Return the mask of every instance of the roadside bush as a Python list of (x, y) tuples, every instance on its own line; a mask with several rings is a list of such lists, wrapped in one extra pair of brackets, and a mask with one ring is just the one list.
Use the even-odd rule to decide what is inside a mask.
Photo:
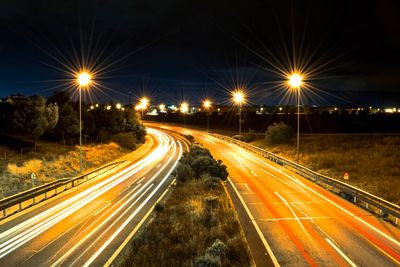
[(248, 133), (244, 133), (241, 138), (242, 139), (241, 141), (247, 142), (251, 142), (255, 140), (255, 135), (254, 130), (252, 130), (250, 129)]
[(105, 143), (111, 140), (112, 136), (112, 134), (104, 128), (101, 128), (98, 133), (98, 138), (99, 142), (104, 143)]
[(113, 141), (119, 145), (128, 149), (135, 150), (136, 148), (136, 141), (137, 143), (136, 135), (130, 132), (126, 133), (119, 133), (115, 135), (112, 137), (112, 141)]
[(193, 178), (193, 173), (192, 169), (188, 164), (180, 162), (177, 167), (176, 172), (176, 177), (177, 181), (182, 183)]
[(289, 143), (292, 138), (294, 134), (293, 129), (289, 126), (287, 125), (283, 122), (279, 122), (269, 126), (265, 134), (266, 142), (271, 145), (280, 144), (285, 144)]
[(213, 190), (221, 188), (220, 187), (219, 178), (215, 177), (207, 176), (209, 177), (207, 177), (203, 179), (205, 187), (208, 189), (213, 189)]
[(228, 249), (226, 245), (221, 241), (218, 239), (216, 239), (216, 240), (212, 245), (211, 247), (207, 248), (206, 253), (207, 254), (214, 256), (221, 256), (226, 254)]
[(212, 255), (207, 254), (205, 255), (200, 257), (196, 259), (195, 264), (194, 262), (194, 267), (216, 267), (221, 266), (221, 265), (219, 257), (212, 256)]

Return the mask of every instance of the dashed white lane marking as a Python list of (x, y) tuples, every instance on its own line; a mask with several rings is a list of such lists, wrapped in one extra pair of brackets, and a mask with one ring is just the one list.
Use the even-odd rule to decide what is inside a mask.
[(347, 261), (351, 266), (356, 267), (357, 265), (347, 257), (347, 255), (340, 250), (329, 238), (325, 238), (325, 239), (328, 243), (330, 245)]

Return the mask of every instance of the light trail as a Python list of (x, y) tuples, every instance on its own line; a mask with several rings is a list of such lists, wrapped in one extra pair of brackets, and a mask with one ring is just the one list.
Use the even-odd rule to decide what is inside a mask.
[(78, 210), (89, 204), (95, 199), (141, 170), (149, 166), (166, 155), (170, 151), (171, 147), (175, 147), (175, 142), (164, 133), (149, 128), (149, 133), (153, 134), (159, 141), (159, 145), (151, 154), (124, 170), (70, 198), (47, 210), (1, 233), (0, 234), (0, 259), (17, 249), (45, 231), (49, 229)]
[[(124, 209), (124, 211), (118, 218), (114, 220), (115, 221), (102, 232), (105, 233), (121, 219), (133, 206), (144, 194), (143, 194), (137, 199), (127, 208), (125, 208), (134, 198), (138, 194), (135, 194), (124, 203), (92, 231), (88, 234), (76, 244), (67, 252), (54, 263), (53, 262), (52, 266), (56, 266), (63, 262), (66, 259), (80, 246), (94, 234), (100, 229), (109, 221), (121, 211)], [(174, 145), (174, 150), (168, 160), (160, 170), (149, 180), (143, 186), (137, 193), (139, 193), (142, 189), (146, 188), (149, 184), (153, 182), (156, 177), (165, 169), (174, 157), (176, 149), (175, 142)], [(153, 192), (157, 191), (164, 181), (164, 179), (156, 188)], [(165, 179), (169, 176), (173, 169), (176, 164), (172, 167)], [(96, 238), (96, 240), (100, 238), (101, 234)], [(180, 153), (180, 155), (182, 154), (182, 147)], [(86, 251), (81, 254), (81, 257)], [(150, 186), (146, 191), (150, 189)]]

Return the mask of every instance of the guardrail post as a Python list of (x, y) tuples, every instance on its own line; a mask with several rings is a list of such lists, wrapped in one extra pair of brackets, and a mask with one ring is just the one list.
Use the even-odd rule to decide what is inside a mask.
[[(369, 205), (370, 204), (366, 203), (366, 209), (368, 210)], [(396, 219), (397, 219), (397, 218), (396, 217)]]
[(6, 217), (7, 213), (6, 215), (6, 209), (3, 209), (3, 217)]
[(55, 189), (55, 196), (57, 193), (57, 186)]
[(45, 199), (47, 199), (47, 190), (45, 193)]
[(33, 197), (32, 200), (33, 200), (33, 204), (35, 204), (35, 197)]
[(396, 216), (395, 223), (397, 226), (398, 224), (398, 218)]
[(356, 202), (357, 199), (356, 196), (354, 196), (353, 201), (354, 202)]
[(18, 203), (19, 209), (20, 212), (22, 209), (22, 203), (20, 203), (22, 202)]

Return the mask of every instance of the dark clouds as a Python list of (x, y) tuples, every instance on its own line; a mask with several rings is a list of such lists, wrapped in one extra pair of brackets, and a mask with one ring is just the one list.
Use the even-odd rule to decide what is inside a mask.
[[(397, 0), (369, 1), (277, 1), (237, 1), (233, 0), (173, 1), (150, 0), (146, 1), (113, 0), (81, 1), (14, 0), (0, 3), (0, 88), (2, 95), (17, 91), (28, 93), (47, 93), (58, 84), (41, 82), (60, 78), (59, 73), (45, 65), (61, 65), (47, 54), (74, 58), (74, 48), (79, 55), (81, 41), (84, 46), (85, 54), (99, 55), (105, 47), (105, 51), (100, 58), (111, 62), (123, 59), (112, 68), (105, 83), (123, 94), (109, 93), (109, 97), (122, 98), (128, 90), (141, 91), (147, 90), (160, 97), (167, 95), (171, 100), (180, 95), (191, 97), (200, 91), (204, 95), (204, 87), (211, 93), (222, 84), (228, 84), (238, 76), (247, 81), (253, 79), (255, 83), (277, 79), (272, 73), (266, 73), (263, 69), (271, 67), (265, 60), (276, 62), (272, 55), (285, 63), (286, 55), (285, 46), (291, 55), (293, 38), (297, 49), (312, 57), (320, 64), (336, 58), (320, 75), (327, 79), (319, 84), (326, 91), (347, 91), (343, 98), (349, 98), (352, 92), (372, 92), (376, 97), (363, 98), (361, 93), (354, 93), (355, 99), (343, 99), (344, 103), (353, 101), (382, 104), (386, 94), (390, 96), (390, 100), (399, 101), (399, 73), (400, 23), (398, 23), (399, 5)], [(269, 91), (268, 87), (264, 85), (260, 90)], [(220, 88), (216, 95), (224, 95)]]

